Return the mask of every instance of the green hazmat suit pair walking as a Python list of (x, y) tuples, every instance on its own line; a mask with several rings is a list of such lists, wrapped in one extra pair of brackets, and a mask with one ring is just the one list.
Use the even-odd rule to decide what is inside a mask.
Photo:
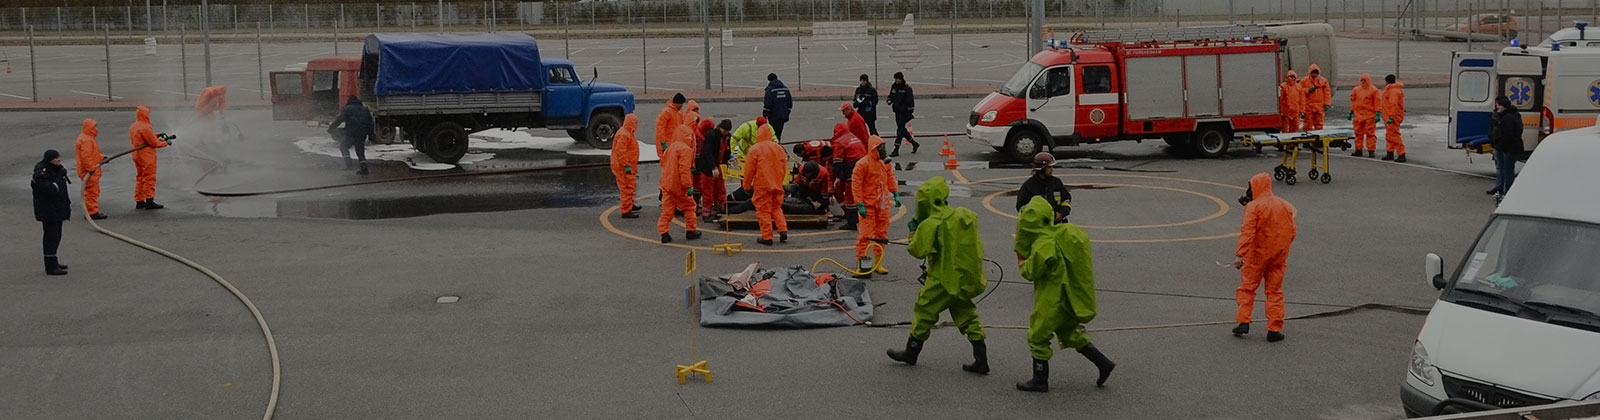
[(1096, 316), (1096, 305), (1092, 251), (1087, 233), (1080, 227), (1066, 222), (1055, 224), (1055, 209), (1043, 197), (1034, 197), (1020, 212), (1014, 247), (1023, 277), (1034, 284), (1035, 303), (1026, 335), (1033, 361), (1032, 379), (1016, 384), (1019, 391), (1048, 392), (1048, 362), (1053, 355), (1052, 339), (1059, 341), (1062, 347), (1076, 350), (1096, 365), (1099, 374), (1096, 385), (1102, 387), (1116, 365), (1091, 343), (1084, 326)]
[(887, 350), (889, 358), (914, 366), (923, 344), (929, 338), (941, 312), (948, 311), (955, 324), (971, 343), (975, 361), (962, 366), (963, 370), (986, 375), (989, 371), (986, 354), (985, 335), (973, 299), (985, 290), (987, 283), (984, 273), (983, 243), (976, 225), (977, 215), (967, 208), (953, 208), (948, 205), (949, 189), (945, 178), (935, 176), (924, 183), (917, 190), (915, 215), (910, 223), (913, 234), (908, 247), (911, 256), (925, 261), (927, 277), (914, 305), (912, 326), (905, 350)]

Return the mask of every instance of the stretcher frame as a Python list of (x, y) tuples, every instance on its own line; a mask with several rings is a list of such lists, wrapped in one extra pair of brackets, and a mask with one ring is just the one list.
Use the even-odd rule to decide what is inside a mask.
[[(1297, 182), (1297, 163), (1301, 148), (1310, 150), (1310, 161), (1312, 168), (1308, 173), (1309, 179), (1315, 181), (1319, 180), (1324, 184), (1331, 184), (1330, 150), (1336, 146), (1342, 150), (1349, 150), (1355, 132), (1347, 129), (1325, 129), (1292, 133), (1242, 133), (1238, 135), (1246, 146), (1253, 147), (1259, 154), (1264, 147), (1275, 147), (1283, 151), (1280, 164), (1273, 169), (1273, 179), (1294, 186)], [(1319, 162), (1318, 153), (1322, 156)]]

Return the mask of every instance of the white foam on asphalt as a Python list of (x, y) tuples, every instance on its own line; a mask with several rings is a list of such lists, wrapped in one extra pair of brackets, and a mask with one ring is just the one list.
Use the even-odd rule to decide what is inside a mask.
[[(594, 149), (586, 144), (575, 141), (569, 138), (542, 137), (536, 136), (524, 131), (494, 129), (472, 134), (471, 148), (493, 150), (518, 149), (532, 149), (562, 152), (574, 155), (593, 156), (610, 156), (610, 150)], [(660, 161), (655, 145), (640, 141), (640, 162), (653, 162)]]
[[(469, 151), (457, 164), (471, 164), (492, 160), (497, 155), (483, 150), (540, 150), (586, 156), (610, 156), (610, 150), (598, 150), (568, 138), (544, 137), (534, 136), (526, 132), (496, 129), (470, 134)], [(408, 144), (392, 144), (388, 145), (374, 144), (366, 147), (366, 154), (369, 160), (402, 162), (416, 170), (441, 170), (454, 169), (456, 165), (437, 163)], [(300, 137), (294, 144), (303, 152), (338, 158), (342, 157), (338, 145), (330, 136)], [(640, 162), (655, 162), (660, 160), (654, 145), (640, 142)]]
[[(439, 170), (454, 169), (456, 165), (437, 163), (408, 144), (397, 144), (383, 145), (367, 145), (365, 153), (369, 160), (403, 162), (414, 169), (423, 170)], [(294, 143), (303, 152), (338, 158), (342, 157), (338, 144), (330, 137), (302, 137)], [(458, 162), (462, 164), (468, 164), (486, 161), (494, 157), (494, 153), (469, 152)]]

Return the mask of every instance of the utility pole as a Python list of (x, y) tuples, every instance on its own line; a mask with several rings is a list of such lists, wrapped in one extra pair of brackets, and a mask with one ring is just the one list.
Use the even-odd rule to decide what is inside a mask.
[(205, 75), (205, 86), (208, 87), (212, 86), (212, 68), (211, 51), (208, 0), (202, 0), (201, 21), (203, 33), (203, 48)]
[(1236, 24), (1235, 17), (1235, 0), (1228, 0), (1228, 23), (1231, 25)]
[(1042, 50), (1042, 38), (1044, 23), (1044, 0), (1030, 0), (1029, 11), (1029, 32), (1027, 35), (1028, 57)]
[(709, 0), (702, 0), (701, 5), (703, 32), (703, 53), (704, 75), (704, 89), (711, 90), (711, 60), (710, 53), (711, 47), (709, 41)]

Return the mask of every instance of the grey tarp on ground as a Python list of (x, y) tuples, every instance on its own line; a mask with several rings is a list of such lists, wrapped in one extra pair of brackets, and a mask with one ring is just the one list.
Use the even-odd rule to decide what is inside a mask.
[[(733, 274), (717, 277), (704, 277), (699, 280), (700, 325), (709, 327), (776, 328), (806, 328), (848, 326), (871, 320), (874, 308), (865, 282), (855, 278), (841, 277), (829, 283), (818, 286), (812, 273), (799, 266), (791, 266), (775, 270), (759, 269), (753, 277), (758, 280), (771, 273), (771, 291), (756, 301), (765, 308), (766, 313), (735, 306), (735, 302), (747, 295), (746, 291), (736, 289), (727, 282)], [(850, 313), (845, 312), (827, 301), (835, 301)]]

